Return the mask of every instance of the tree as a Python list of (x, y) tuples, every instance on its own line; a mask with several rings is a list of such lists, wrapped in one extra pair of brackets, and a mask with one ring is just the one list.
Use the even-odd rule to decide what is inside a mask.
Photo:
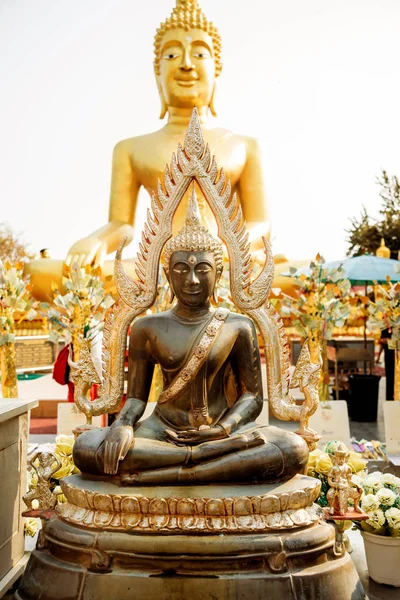
[(4, 223), (0, 223), (0, 261), (8, 261), (13, 265), (21, 262), (25, 262), (33, 258), (33, 255), (29, 252), (27, 244), (21, 239), (21, 234), (14, 232), (10, 226)]
[(389, 176), (385, 170), (382, 170), (382, 175), (377, 178), (377, 183), (381, 188), (379, 193), (382, 203), (379, 211), (380, 219), (372, 219), (369, 215), (364, 205), (359, 218), (351, 218), (351, 227), (346, 231), (349, 235), (347, 240), (349, 244), (348, 253), (349, 256), (359, 256), (366, 253), (375, 254), (380, 244), (381, 238), (384, 238), (385, 244), (391, 251), (391, 258), (397, 259), (400, 248), (400, 183), (397, 176)]

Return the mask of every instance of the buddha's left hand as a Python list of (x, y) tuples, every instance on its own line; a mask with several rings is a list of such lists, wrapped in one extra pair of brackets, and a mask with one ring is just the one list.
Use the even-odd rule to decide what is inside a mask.
[(166, 430), (166, 432), (169, 437), (175, 444), (182, 445), (196, 445), (204, 442), (222, 439), (228, 437), (225, 431), (220, 425), (206, 429), (198, 430), (194, 429), (176, 432), (171, 430)]

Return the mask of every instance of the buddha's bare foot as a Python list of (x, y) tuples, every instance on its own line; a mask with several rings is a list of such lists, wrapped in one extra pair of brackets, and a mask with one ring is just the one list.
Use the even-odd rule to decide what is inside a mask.
[(266, 443), (265, 437), (257, 430), (246, 432), (234, 435), (231, 437), (213, 442), (206, 442), (196, 447), (192, 447), (192, 453), (191, 462), (194, 464), (210, 460), (235, 452), (237, 452), (260, 446)]
[(250, 432), (250, 434), (245, 434), (247, 438), (247, 448), (251, 448), (259, 446), (264, 445), (267, 441), (265, 437), (259, 430), (255, 430), (255, 431)]

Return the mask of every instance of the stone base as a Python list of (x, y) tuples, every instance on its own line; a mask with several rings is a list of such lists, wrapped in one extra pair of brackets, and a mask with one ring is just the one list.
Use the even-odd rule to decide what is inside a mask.
[(181, 600), (246, 600), (285, 599), (296, 600), (364, 600), (364, 592), (348, 554), (337, 551), (334, 528), (325, 522), (321, 523), (312, 504), (319, 491), (318, 480), (299, 475), (284, 484), (153, 487), (121, 488), (112, 483), (81, 476), (65, 478), (62, 486), (68, 502), (45, 523), (29, 562), (20, 588), (16, 595), (17, 600)]
[(325, 523), (290, 532), (216, 535), (176, 535), (125, 533), (88, 530), (66, 523), (55, 517), (46, 523), (37, 547), (31, 557), (20, 588), (14, 597), (18, 600), (153, 600), (210, 600), (251, 599), (258, 600), (283, 598), (293, 600), (363, 600), (365, 595), (349, 555), (336, 556), (334, 552), (334, 528)]

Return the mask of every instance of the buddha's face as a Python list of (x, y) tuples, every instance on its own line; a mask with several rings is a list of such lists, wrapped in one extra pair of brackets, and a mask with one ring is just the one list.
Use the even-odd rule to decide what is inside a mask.
[(217, 275), (214, 254), (210, 252), (199, 251), (195, 252), (191, 251), (176, 251), (171, 256), (169, 266), (169, 279), (170, 283), (179, 303), (189, 307), (199, 307), (205, 305), (213, 293), (216, 282)]
[(173, 29), (166, 32), (163, 37), (160, 56), (160, 74), (158, 78), (158, 85), (167, 105), (176, 108), (189, 108), (206, 106), (210, 105), (215, 83), (215, 63), (213, 53), (213, 45), (212, 38), (202, 30), (194, 29), (187, 31), (180, 29)]

